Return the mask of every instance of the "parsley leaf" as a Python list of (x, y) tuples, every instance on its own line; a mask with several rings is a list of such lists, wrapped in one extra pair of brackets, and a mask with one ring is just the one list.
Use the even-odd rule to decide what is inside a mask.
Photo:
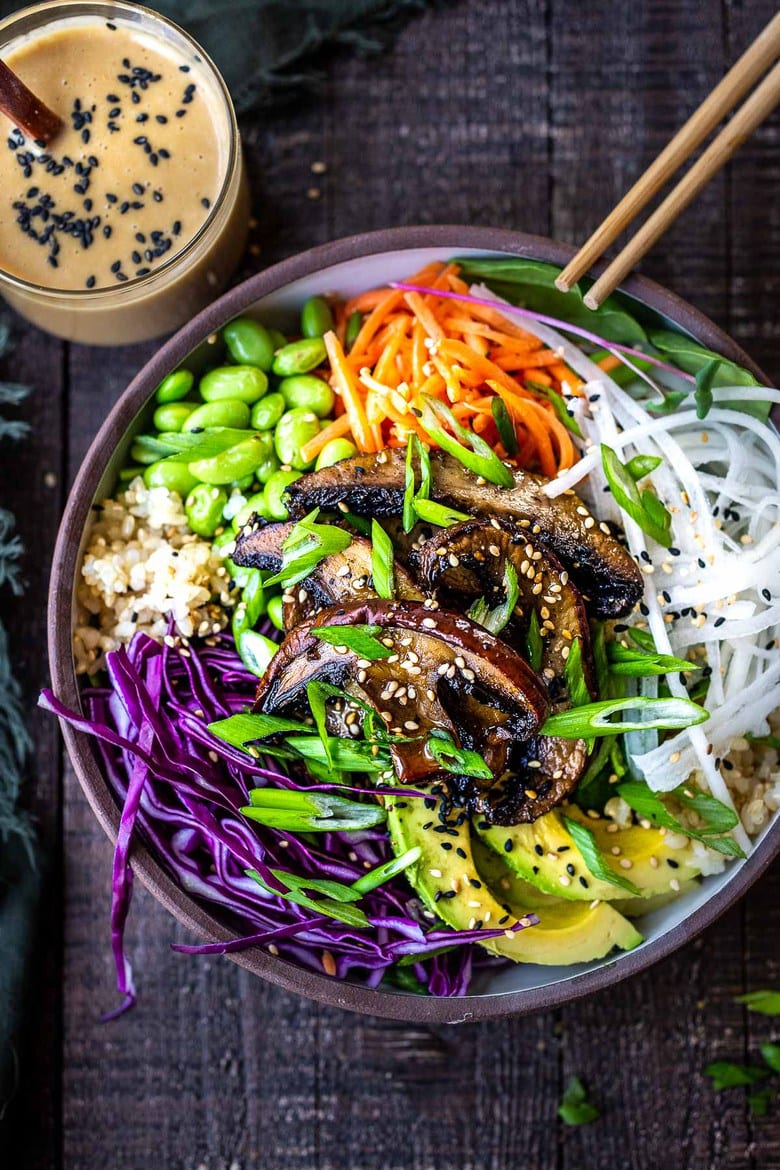
[(735, 1002), (746, 1005), (748, 1010), (771, 1016), (780, 1015), (780, 991), (767, 989), (758, 990), (736, 997)]
[(587, 1092), (581, 1080), (577, 1077), (571, 1077), (557, 1111), (560, 1118), (566, 1125), (575, 1126), (592, 1123), (600, 1117), (600, 1112), (587, 1098)]
[(704, 1074), (712, 1079), (712, 1089), (716, 1091), (742, 1086), (750, 1086), (767, 1078), (770, 1074), (766, 1069), (754, 1066), (743, 1065), (731, 1062), (715, 1062), (705, 1066)]
[(722, 363), (720, 359), (712, 358), (695, 374), (696, 388), (694, 395), (697, 418), (701, 420), (707, 416), (713, 404), (713, 398), (712, 389), (716, 375)]

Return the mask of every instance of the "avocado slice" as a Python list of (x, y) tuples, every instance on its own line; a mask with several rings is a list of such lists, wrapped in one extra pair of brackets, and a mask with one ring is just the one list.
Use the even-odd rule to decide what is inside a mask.
[[(680, 849), (672, 849), (664, 843), (664, 833), (656, 828), (637, 825), (614, 831), (612, 822), (605, 818), (590, 818), (574, 805), (567, 805), (563, 810), (555, 809), (530, 824), (520, 824), (512, 827), (488, 826), (486, 822), (477, 821), (477, 830), (481, 840), (502, 857), (506, 864), (520, 876), (541, 891), (568, 900), (590, 901), (594, 899), (612, 901), (632, 898), (631, 892), (591, 875), (580, 851), (564, 824), (563, 815), (584, 824), (592, 833), (607, 863), (616, 874), (627, 878), (647, 897), (678, 891), (671, 885), (672, 880), (681, 886), (699, 875), (699, 865), (690, 843)], [(625, 867), (620, 865), (620, 860), (628, 860), (632, 865)], [(619, 856), (612, 853), (615, 847), (620, 849)]]
[[(458, 930), (478, 929), (479, 923), (487, 929), (503, 927), (507, 930), (524, 917), (525, 909), (522, 901), (513, 906), (508, 899), (498, 900), (477, 869), (472, 851), (470, 822), (464, 814), (452, 815), (445, 821), (440, 819), (441, 801), (431, 799), (387, 797), (385, 803), (392, 846), (397, 856), (416, 845), (422, 849), (420, 859), (406, 870), (406, 876), (426, 906), (447, 924)], [(574, 903), (552, 897), (536, 910), (541, 922), (524, 930), (484, 940), (483, 947), (493, 953), (520, 962), (559, 966), (601, 959), (616, 947), (627, 950), (639, 944), (643, 939), (633, 925), (606, 902)], [(515, 887), (511, 891), (524, 898), (524, 892)]]

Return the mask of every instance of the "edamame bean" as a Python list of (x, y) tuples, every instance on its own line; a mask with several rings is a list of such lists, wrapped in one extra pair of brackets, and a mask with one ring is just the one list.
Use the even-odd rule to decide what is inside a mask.
[(255, 472), (268, 457), (272, 449), (271, 437), (267, 434), (255, 434), (216, 456), (191, 463), (189, 467), (194, 476), (205, 483), (219, 485), (228, 484)]
[(321, 419), (329, 416), (333, 409), (335, 402), (335, 395), (330, 386), (322, 379), (310, 374), (290, 376), (281, 380), (278, 388), (283, 397), (288, 409), (299, 408), (305, 408), (312, 411)]
[(127, 484), (139, 476), (143, 476), (146, 469), (142, 466), (130, 466), (120, 469), (118, 476), (118, 480), (120, 484)]
[(159, 461), (161, 452), (159, 451), (151, 451), (144, 446), (138, 443), (134, 443), (130, 449), (130, 456), (133, 461), (138, 464), (142, 464), (147, 466), (152, 465)]
[(284, 631), (283, 608), (283, 601), (280, 593), (268, 599), (267, 606), (267, 613), (268, 617), (277, 630)]
[(159, 432), (181, 432), (188, 417), (196, 408), (195, 404), (180, 402), (173, 402), (159, 405), (153, 414), (153, 426)]
[(313, 411), (302, 408), (296, 408), (286, 412), (279, 421), (274, 433), (274, 444), (276, 453), (282, 464), (287, 464), (298, 470), (305, 470), (313, 461), (303, 461), (300, 449), (320, 432), (320, 420)]
[(281, 521), (288, 519), (288, 511), (282, 500), (283, 495), (289, 485), (301, 477), (301, 473), (297, 471), (284, 471), (280, 470), (270, 477), (264, 488), (264, 493), (266, 508), (270, 518), (274, 520)]
[(305, 302), (301, 312), (301, 330), (304, 338), (321, 338), (326, 333), (333, 330), (334, 324), (331, 309), (326, 299), (321, 296), (315, 296)]
[(275, 427), (287, 407), (285, 401), (281, 394), (275, 391), (267, 394), (251, 408), (250, 425), (256, 430), (270, 430)]
[(188, 370), (182, 369), (173, 372), (166, 376), (159, 385), (156, 391), (156, 401), (161, 404), (177, 402), (185, 398), (192, 388), (194, 383), (194, 375)]
[(229, 487), (237, 489), (241, 493), (245, 495), (249, 492), (255, 482), (256, 476), (255, 472), (231, 483)]
[(144, 481), (148, 487), (163, 487), (179, 494), (184, 500), (198, 482), (199, 477), (190, 471), (186, 464), (163, 460), (154, 463), (148, 467), (144, 473)]
[(226, 492), (221, 488), (203, 483), (199, 483), (191, 490), (186, 499), (184, 509), (187, 520), (192, 531), (205, 538), (213, 537), (222, 520), (222, 513), (228, 499)]
[(255, 477), (261, 484), (265, 484), (270, 478), (274, 474), (280, 469), (280, 461), (273, 450), (264, 462), (260, 466), (255, 473)]
[(349, 317), (345, 333), (345, 352), (349, 352), (352, 348), (360, 332), (362, 325), (362, 315), (357, 309)]
[(357, 455), (357, 448), (352, 442), (344, 438), (336, 438), (325, 444), (316, 460), (315, 469), (319, 470), (334, 465), (343, 460)]
[(237, 534), (244, 526), (253, 514), (258, 514), (264, 519), (270, 519), (267, 509), (264, 492), (260, 491), (249, 497), (241, 508), (234, 517), (232, 523), (233, 530)]
[(273, 345), (274, 351), (275, 351), (283, 347), (287, 344), (287, 338), (281, 331), (271, 328), (269, 332)]
[(288, 344), (276, 352), (272, 368), (274, 373), (285, 378), (293, 375), (307, 373), (321, 364), (326, 359), (327, 353), (325, 345), (321, 338), (305, 338)]
[(207, 402), (195, 408), (185, 421), (182, 430), (186, 432), (214, 427), (226, 427), (240, 429), (248, 429), (250, 417), (250, 408), (246, 402), (238, 398), (231, 398), (227, 397), (215, 401)]
[(268, 330), (258, 322), (250, 318), (238, 318), (226, 325), (223, 331), (223, 337), (230, 355), (236, 363), (254, 366), (266, 372), (271, 370), (274, 353), (274, 344)]
[(259, 368), (250, 365), (220, 366), (205, 374), (199, 383), (199, 392), (206, 403), (226, 399), (239, 399), (245, 403), (253, 403), (262, 397), (267, 391), (268, 381), (266, 374)]

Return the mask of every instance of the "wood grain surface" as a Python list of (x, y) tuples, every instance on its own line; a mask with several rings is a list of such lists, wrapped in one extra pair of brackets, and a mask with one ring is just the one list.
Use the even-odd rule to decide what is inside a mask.
[[(140, 992), (138, 1009), (111, 1025), (100, 1025), (99, 1012), (115, 1002), (108, 934), (110, 848), (83, 799), (50, 719), (33, 715), (37, 770), (30, 796), (46, 851), (46, 895), (33, 1000), (34, 1022), (24, 1056), (18, 1151), (9, 1170), (608, 1170), (773, 1170), (780, 1167), (780, 1104), (764, 1118), (749, 1117), (742, 1092), (714, 1095), (701, 1073), (709, 1059), (743, 1059), (771, 1034), (772, 1020), (746, 1014), (732, 999), (745, 989), (779, 983), (780, 871), (776, 866), (743, 903), (693, 944), (637, 979), (557, 1013), (516, 1021), (425, 1030), (346, 1014), (299, 1000), (250, 976), (225, 960), (175, 956), (168, 947), (182, 932), (144, 890), (137, 889), (128, 938)], [(310, 99), (243, 123), (258, 228), (242, 276), (301, 249), (341, 235), (396, 224), (458, 222), (507, 226), (580, 243), (772, 15), (773, 0), (589, 0), (461, 0), (414, 19), (389, 55), (362, 59), (343, 54), (329, 62), (324, 90)], [(51, 550), (65, 494), (98, 423), (155, 345), (99, 351), (60, 344), (12, 318), (17, 350), (0, 373), (36, 386), (22, 413), (33, 425), (31, 439), (3, 459), (3, 502), (15, 508), (26, 547), (27, 596), (7, 612), (15, 659), (31, 709), (45, 679), (44, 611)], [(780, 269), (780, 125), (769, 121), (676, 224), (642, 269), (700, 307), (737, 338), (775, 379), (780, 378), (780, 339), (776, 311)], [(555, 1119), (562, 1088), (573, 1073), (585, 1079), (603, 1115), (594, 1125), (568, 1130)]]

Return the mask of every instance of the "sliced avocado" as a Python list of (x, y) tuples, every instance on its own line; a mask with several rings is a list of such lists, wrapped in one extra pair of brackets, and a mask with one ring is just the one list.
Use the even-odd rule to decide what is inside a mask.
[[(513, 909), (499, 901), (478, 872), (472, 851), (470, 822), (465, 815), (451, 815), (445, 822), (440, 819), (440, 801), (430, 808), (431, 801), (407, 798), (386, 798), (387, 822), (393, 849), (398, 855), (417, 845), (423, 851), (417, 862), (406, 870), (406, 875), (423, 902), (448, 925), (460, 930), (503, 927), (507, 930), (524, 917), (522, 903)], [(630, 949), (643, 940), (631, 923), (606, 903), (576, 904), (551, 898), (543, 910), (536, 910), (541, 922), (527, 929), (484, 940), (482, 944), (487, 950), (515, 961), (557, 966), (585, 962), (603, 957), (615, 947)]]
[(640, 918), (673, 902), (698, 885), (697, 880), (682, 883), (679, 891), (670, 890), (666, 892), (641, 898), (630, 897), (620, 901), (620, 912), (628, 918)]
[[(626, 877), (647, 897), (676, 890), (669, 884), (674, 881), (682, 885), (698, 875), (699, 866), (690, 843), (680, 849), (672, 849), (664, 843), (664, 832), (654, 827), (645, 829), (638, 825), (616, 830), (612, 828), (614, 823), (605, 818), (590, 818), (574, 805), (567, 805), (563, 810), (555, 809), (531, 823), (508, 827), (488, 826), (477, 821), (477, 830), (482, 841), (499, 854), (511, 869), (542, 892), (570, 900), (621, 900), (634, 896), (628, 891), (591, 875), (579, 849), (564, 825), (563, 814), (583, 824), (594, 834), (596, 843), (610, 868), (619, 876)], [(630, 866), (621, 866), (620, 861), (630, 861)]]

